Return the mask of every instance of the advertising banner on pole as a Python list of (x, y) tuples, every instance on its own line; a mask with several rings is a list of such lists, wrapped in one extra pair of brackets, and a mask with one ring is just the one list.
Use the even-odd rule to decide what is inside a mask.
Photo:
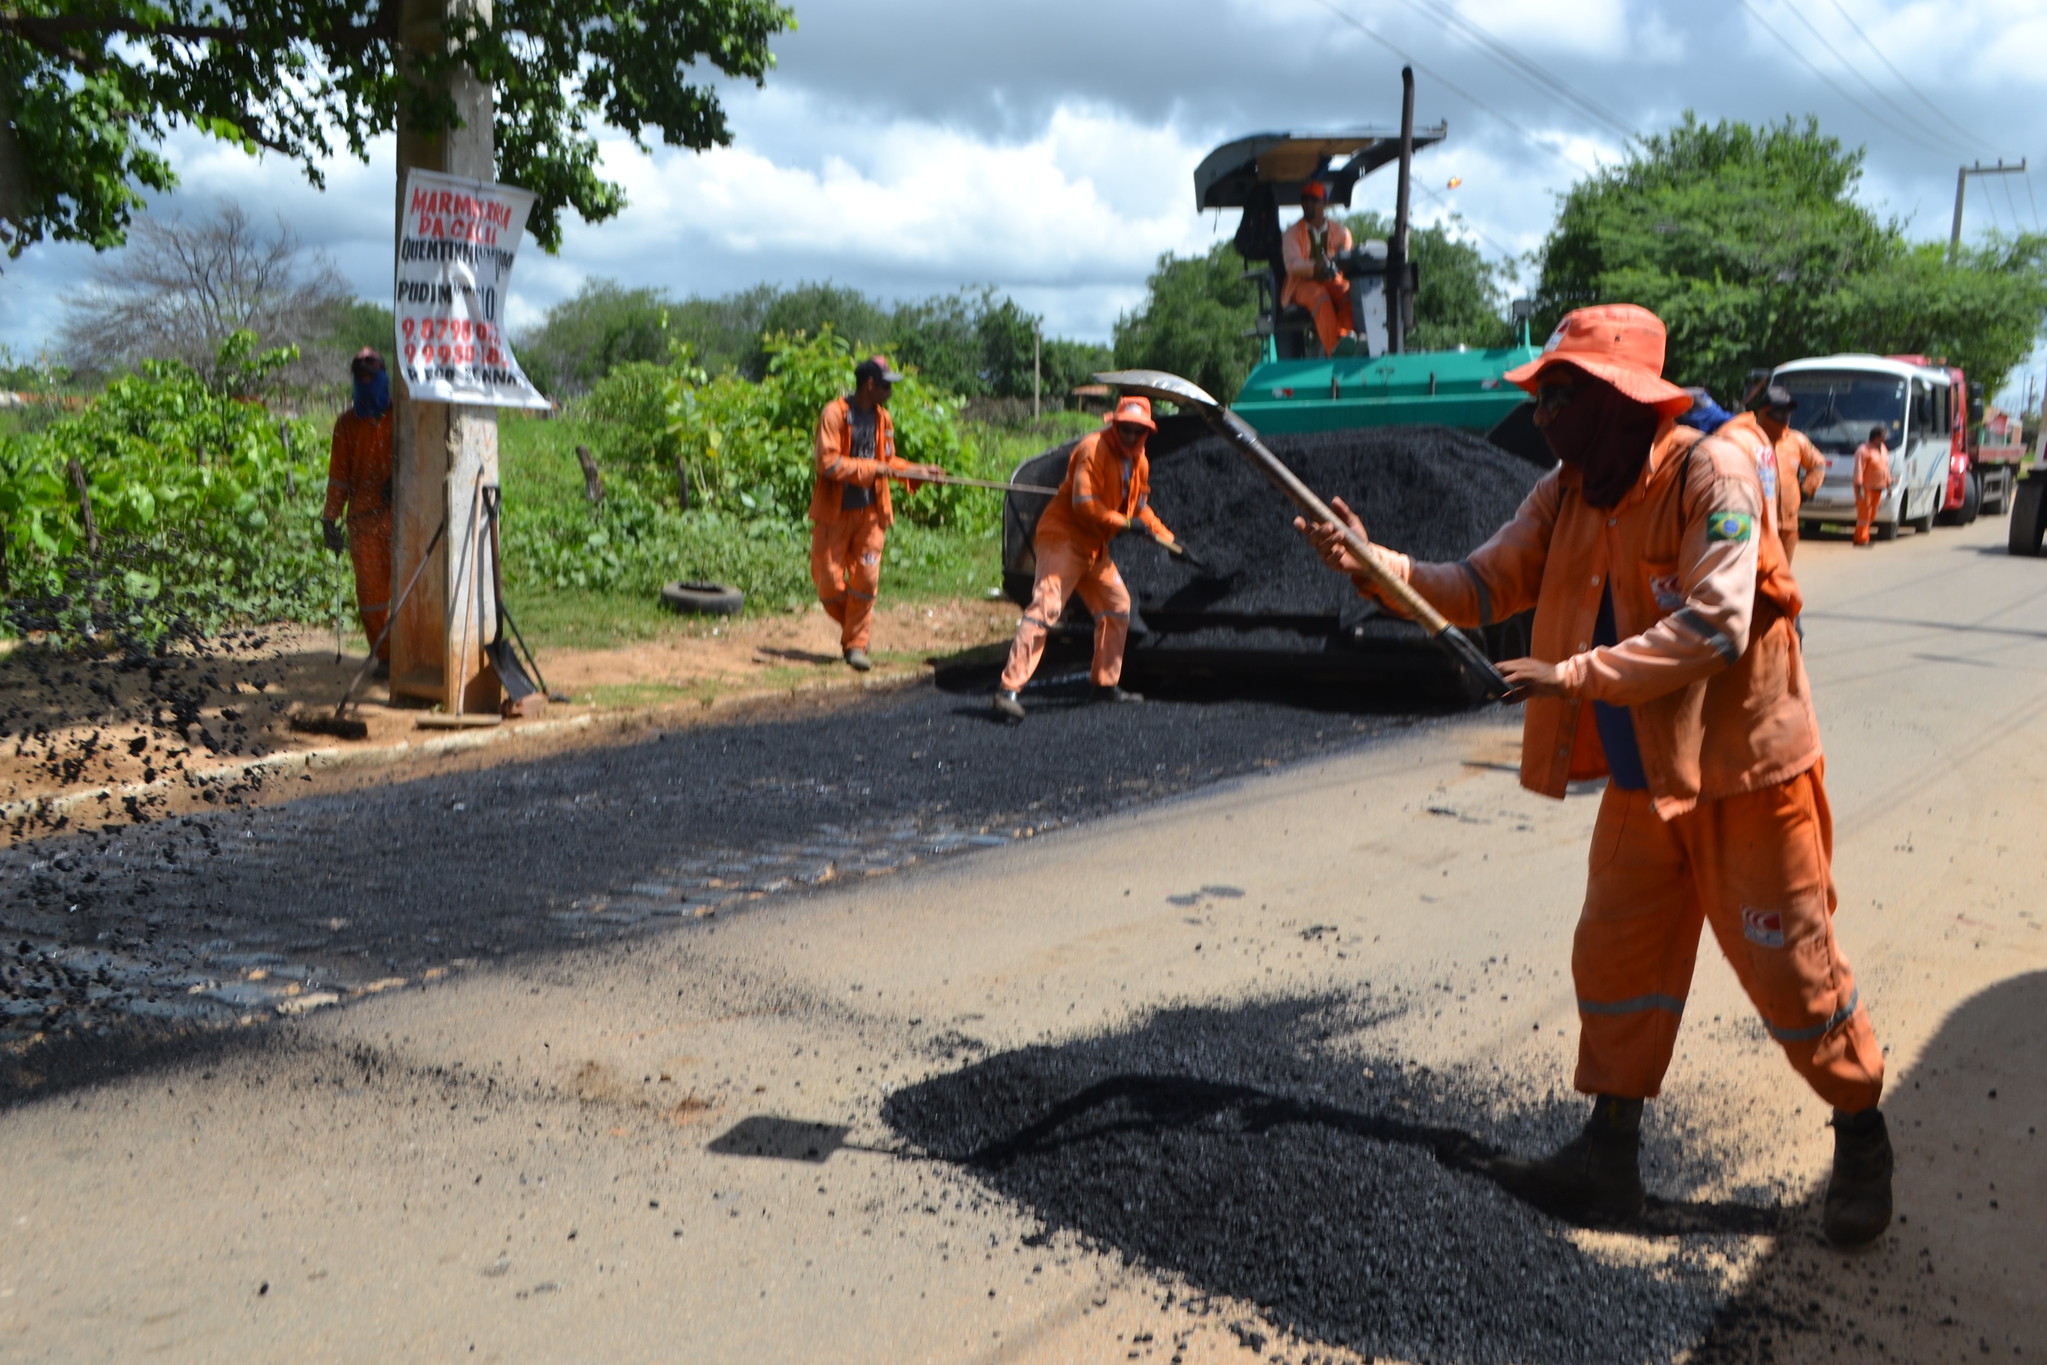
[(522, 372), (506, 339), (503, 322), (512, 267), (535, 195), (514, 187), (412, 168), (407, 175), (398, 231), (395, 301), (397, 367), (413, 400), (445, 403), (546, 409), (551, 406)]

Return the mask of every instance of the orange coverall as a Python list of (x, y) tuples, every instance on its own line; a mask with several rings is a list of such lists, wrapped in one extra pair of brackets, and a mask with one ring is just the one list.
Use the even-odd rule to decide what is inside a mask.
[(1819, 487), (1828, 467), (1826, 458), (1803, 433), (1787, 425), (1774, 434), (1765, 422), (1761, 428), (1771, 442), (1776, 455), (1778, 486), (1778, 532), (1788, 563), (1793, 557), (1800, 538), (1799, 513), (1805, 496)]
[(1136, 522), (1163, 540), (1173, 536), (1148, 505), (1148, 462), (1141, 443), (1134, 451), (1125, 451), (1113, 425), (1082, 438), (1073, 450), (1058, 490), (1039, 520), (1034, 537), (1035, 579), (1032, 603), (1021, 621), (999, 684), (1004, 691), (1021, 690), (1039, 666), (1049, 629), (1058, 622), (1070, 593), (1077, 590), (1096, 620), (1091, 675), (1094, 684), (1108, 687), (1120, 681), (1129, 623), (1130, 597), (1107, 547), (1116, 534)]
[[(337, 418), (332, 435), (328, 484), (322, 520), (341, 520), (345, 506), (348, 545), (354, 573), (359, 618), (368, 640), (375, 645), (388, 620), (392, 581), (392, 494), (394, 419), (390, 409), (375, 420), (363, 419), (350, 408)], [(385, 639), (376, 655), (388, 662), (391, 644)]]
[(1854, 453), (1854, 485), (1856, 501), (1856, 521), (1853, 543), (1857, 545), (1869, 545), (1871, 528), (1883, 496), (1891, 485), (1888, 446), (1864, 442)]
[[(1594, 828), (1586, 894), (1571, 962), (1582, 1024), (1575, 1086), (1583, 1092), (1644, 1099), (1658, 1094), (1671, 1057), (1705, 922), (1790, 1063), (1827, 1102), (1854, 1113), (1877, 1103), (1884, 1062), (1832, 924), (1831, 825), (1818, 732), (1793, 621), (1802, 605), (1776, 537), (1764, 533), (1762, 492), (1753, 455), (1738, 441), (1704, 438), (1665, 419), (1641, 477), (1616, 508), (1593, 508), (1583, 500), (1577, 471), (1561, 466), (1543, 477), (1510, 523), (1462, 563), (1425, 564), (1382, 550), (1382, 559), (1457, 625), (1476, 628), (1533, 607), (1532, 656), (1558, 664), (1567, 696), (1530, 698), (1525, 708), (1522, 785), (1560, 799), (1569, 781), (1607, 773), (1592, 701), (1626, 707), (1648, 788), (1631, 792), (1608, 783)], [(1595, 623), (1610, 592), (1617, 644), (1594, 645)]]
[[(1287, 274), (1280, 305), (1299, 304), (1311, 312), (1324, 355), (1332, 355), (1341, 336), (1352, 333), (1351, 283), (1339, 273), (1326, 280), (1315, 278), (1316, 260), (1310, 225), (1304, 216), (1283, 234), (1283, 258)], [(1325, 218), (1324, 256), (1331, 257), (1352, 247), (1352, 238), (1346, 226), (1332, 218)]]
[(867, 458), (853, 456), (849, 398), (841, 396), (828, 403), (821, 412), (814, 438), (815, 485), (808, 515), (812, 523), (810, 571), (823, 608), (841, 628), (841, 650), (867, 648), (887, 531), (893, 521), (890, 470), (909, 467), (895, 452), (891, 420), (885, 408), (876, 407), (875, 456)]

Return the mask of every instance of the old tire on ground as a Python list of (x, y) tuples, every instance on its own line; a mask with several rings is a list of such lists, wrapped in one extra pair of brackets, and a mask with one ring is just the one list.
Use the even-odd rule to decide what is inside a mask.
[(680, 581), (667, 584), (661, 591), (662, 600), (669, 608), (682, 614), (735, 615), (743, 609), (744, 595), (738, 588), (711, 582)]
[(2018, 483), (2010, 499), (2012, 505), (2008, 530), (2008, 549), (2011, 554), (2032, 557), (2041, 554), (2043, 531), (2047, 531), (2047, 480), (2028, 478)]

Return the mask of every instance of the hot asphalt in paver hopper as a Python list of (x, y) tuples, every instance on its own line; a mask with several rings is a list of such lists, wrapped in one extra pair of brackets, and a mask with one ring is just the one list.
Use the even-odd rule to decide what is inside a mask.
[[(1506, 521), (1551, 459), (1530, 421), (1526, 397), (1501, 377), (1538, 354), (1527, 342), (1501, 349), (1387, 353), (1405, 327), (1389, 328), (1388, 257), (1401, 255), (1397, 242), (1363, 243), (1336, 262), (1351, 282), (1357, 353), (1324, 358), (1303, 309), (1274, 309), (1281, 283), (1279, 207), (1297, 202), (1303, 182), (1320, 179), (1332, 206), (1349, 205), (1358, 178), (1400, 159), (1400, 132), (1371, 129), (1336, 135), (1261, 134), (1227, 143), (1207, 156), (1195, 172), (1198, 208), (1242, 208), (1236, 244), (1260, 286), (1262, 359), (1230, 407), (1317, 493), (1349, 502), (1378, 539), (1423, 559), (1461, 559)], [(1477, 699), (1483, 691), (1414, 625), (1387, 616), (1321, 567), (1291, 525), (1292, 509), (1192, 410), (1162, 417), (1150, 445), (1153, 508), (1215, 569), (1198, 573), (1129, 536), (1112, 550), (1134, 597), (1132, 640), (1126, 666), (1135, 686), (1234, 678), (1344, 684), (1388, 703), (1442, 704)], [(1030, 540), (1047, 498), (1013, 494), (1004, 501), (1004, 587), (1011, 600), (1028, 605), (1035, 565)], [(1527, 653), (1526, 615), (1474, 631), (1475, 641), (1493, 661)], [(1057, 484), (1071, 444), (1025, 460), (1011, 477), (1020, 484)], [(1394, 271), (1393, 309), (1411, 308), (1415, 273)], [(1076, 601), (1061, 624), (1063, 635), (1087, 629), (1086, 608)], [(1441, 126), (1411, 133), (1416, 150), (1443, 139)]]

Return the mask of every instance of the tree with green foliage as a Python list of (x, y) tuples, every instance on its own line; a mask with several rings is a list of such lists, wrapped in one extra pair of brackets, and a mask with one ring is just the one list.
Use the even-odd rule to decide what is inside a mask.
[(253, 154), (267, 151), (295, 164), (318, 186), (321, 163), (339, 144), (364, 161), (372, 138), (403, 121), (423, 134), (460, 123), (445, 78), (464, 68), (495, 88), (494, 138), (500, 177), (539, 195), (528, 226), (545, 250), (558, 248), (564, 208), (596, 223), (620, 212), (624, 193), (600, 176), (593, 120), (622, 130), (644, 147), (644, 133), (656, 129), (666, 143), (701, 150), (731, 140), (725, 112), (712, 81), (692, 82), (705, 62), (725, 77), (761, 82), (773, 62), (769, 39), (795, 25), (792, 11), (773, 0), (499, 0), (481, 9), (451, 6), (446, 25), (423, 22), (398, 0), (366, 7), (351, 0), (13, 0), (0, 11), (0, 238), (14, 256), (38, 240), (81, 241), (102, 249), (120, 244), (143, 189), (168, 190), (176, 178), (158, 148), (175, 126), (187, 126)]
[(1146, 284), (1146, 298), (1136, 312), (1119, 317), (1114, 330), (1113, 358), (1118, 368), (1159, 368), (1180, 375), (1225, 401), (1233, 398), (1257, 359), (1257, 344), (1250, 334), (1257, 317), (1258, 294), (1253, 282), (1244, 278), (1245, 264), (1228, 242), (1218, 242), (1203, 255), (1190, 257), (1162, 255)]
[(1603, 302), (1634, 302), (1659, 314), (1669, 331), (1666, 375), (1738, 397), (1748, 369), (1841, 350), (1942, 355), (1994, 391), (2024, 356), (2047, 315), (2047, 239), (2024, 235), (1967, 252), (1955, 267), (1944, 266), (1939, 246), (1909, 243), (1896, 221), (1886, 223), (1855, 199), (1865, 156), (1822, 133), (1813, 117), (1757, 127), (1727, 120), (1708, 126), (1689, 113), (1672, 130), (1640, 140), (1627, 159), (1573, 186), (1541, 251), (1536, 321), (1546, 328), (1572, 308)]
[(550, 307), (540, 325), (523, 333), (515, 342), (515, 351), (528, 375), (543, 392), (560, 399), (582, 395), (617, 366), (629, 362), (658, 362), (666, 360), (670, 344), (669, 317), (673, 302), (663, 291), (645, 287), (629, 288), (613, 279), (589, 278), (575, 295)]

